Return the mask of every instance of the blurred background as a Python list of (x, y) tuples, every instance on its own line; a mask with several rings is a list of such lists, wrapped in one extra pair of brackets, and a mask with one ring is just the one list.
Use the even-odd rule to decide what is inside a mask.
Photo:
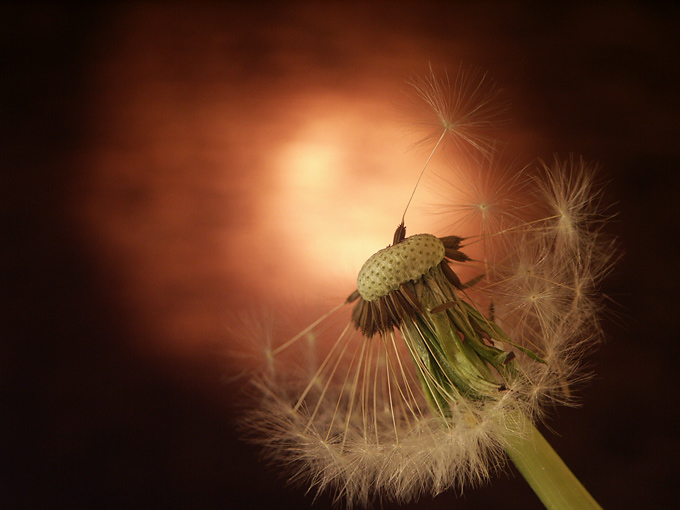
[[(678, 107), (680, 63), (679, 9), (675, 3), (612, 2), (582, 3), (421, 1), (356, 3), (250, 2), (183, 3), (4, 4), (0, 7), (1, 73), (1, 246), (0, 447), (4, 475), (0, 479), (0, 506), (8, 508), (309, 508), (314, 496), (286, 486), (276, 468), (267, 467), (254, 448), (239, 441), (234, 425), (239, 366), (229, 359), (231, 333), (244, 313), (293, 324), (333, 305), (353, 290), (355, 271), (370, 254), (388, 244), (428, 150), (411, 146), (419, 137), (408, 128), (413, 117), (406, 84), (409, 77), (447, 68), (453, 75), (461, 64), (489, 72), (511, 104), (510, 120), (498, 133), (521, 162), (573, 153), (600, 164), (608, 196), (619, 213), (609, 230), (620, 237), (625, 256), (602, 288), (613, 302), (604, 324), (608, 340), (590, 361), (597, 375), (581, 393), (582, 408), (555, 410), (548, 423), (550, 441), (604, 508), (666, 508), (677, 495), (680, 442), (677, 426), (678, 340), (677, 202), (680, 197)], [(488, 486), (424, 499), (403, 508), (529, 509), (542, 507), (520, 476), (511, 470)], [(420, 188), (408, 217), (409, 233), (435, 230), (426, 209), (435, 192), (427, 185)], [(314, 508), (329, 508), (331, 499), (321, 495)]]

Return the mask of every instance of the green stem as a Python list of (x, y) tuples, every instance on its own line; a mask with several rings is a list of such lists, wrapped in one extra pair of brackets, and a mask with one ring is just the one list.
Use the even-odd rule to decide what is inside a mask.
[(574, 475), (555, 451), (531, 422), (525, 416), (520, 416), (519, 428), (520, 432), (510, 431), (505, 435), (506, 451), (512, 461), (546, 507), (551, 510), (580, 510), (601, 509), (601, 507), (588, 492)]

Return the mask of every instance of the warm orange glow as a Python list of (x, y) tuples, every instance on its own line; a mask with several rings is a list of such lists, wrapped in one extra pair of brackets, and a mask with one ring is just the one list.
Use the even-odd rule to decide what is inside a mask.
[[(98, 241), (107, 271), (121, 287), (122, 298), (141, 323), (151, 326), (150, 339), (158, 338), (163, 349), (191, 350), (211, 343), (222, 334), (233, 310), (259, 308), (264, 303), (283, 303), (307, 298), (336, 303), (354, 290), (359, 269), (371, 254), (389, 244), (431, 147), (409, 148), (419, 135), (408, 135), (398, 117), (398, 88), (390, 95), (366, 91), (353, 94), (331, 94), (311, 88), (262, 98), (261, 110), (196, 106), (198, 112), (173, 109), (172, 119), (141, 135), (135, 130), (161, 115), (155, 100), (157, 84), (153, 83), (128, 90), (115, 101), (136, 105), (130, 113), (121, 114), (117, 107), (101, 117), (109, 137), (122, 139), (123, 148), (104, 147), (94, 153), (86, 203), (93, 236)], [(440, 200), (428, 185), (428, 176), (438, 170), (435, 158), (406, 215), (408, 234), (436, 231), (437, 222), (425, 206)], [(213, 90), (200, 101), (220, 105), (222, 92)], [(158, 320), (148, 323), (144, 319), (150, 312)], [(271, 116), (272, 104), (277, 104), (277, 115)]]
[[(212, 349), (233, 322), (233, 312), (279, 306), (297, 301), (314, 302), (325, 310), (354, 291), (358, 271), (369, 256), (390, 243), (431, 147), (410, 148), (424, 134), (409, 132), (412, 104), (404, 97), (408, 76), (427, 70), (427, 60), (406, 56), (379, 67), (369, 60), (345, 65), (332, 76), (319, 74), (295, 53), (284, 57), (285, 73), (269, 76), (266, 66), (253, 75), (231, 68), (224, 59), (187, 57), (180, 65), (167, 51), (187, 34), (174, 32), (172, 19), (154, 31), (136, 23), (135, 12), (120, 20), (127, 28), (92, 75), (93, 144), (82, 163), (89, 169), (81, 185), (82, 231), (118, 298), (153, 349), (181, 354)], [(435, 158), (406, 215), (407, 235), (426, 232), (442, 235), (454, 219), (431, 216), (431, 203), (442, 202), (430, 185), (443, 159)]]
[(329, 186), (333, 186), (338, 181), (339, 167), (339, 155), (340, 149), (335, 142), (327, 141), (323, 142), (305, 141), (292, 144), (285, 148), (284, 152), (281, 156), (281, 169), (283, 173), (283, 181), (285, 186), (298, 189), (303, 193), (313, 195), (321, 192)]
[[(291, 139), (272, 151), (271, 169), (274, 173), (276, 186), (271, 196), (259, 204), (269, 213), (264, 216), (273, 230), (282, 233), (281, 240), (291, 256), (281, 266), (281, 286), (286, 293), (305, 291), (305, 286), (346, 293), (350, 291), (359, 268), (372, 253), (388, 244), (402, 213), (426, 156), (419, 151), (410, 152), (402, 130), (387, 116), (377, 118), (362, 109), (364, 103), (372, 101), (387, 112), (389, 106), (380, 98), (365, 98), (361, 101), (344, 98), (326, 98), (321, 112), (312, 102), (306, 111), (298, 112), (306, 121), (292, 134)], [(307, 281), (291, 283), (284, 280), (296, 266)], [(419, 189), (418, 202), (428, 197), (428, 192)], [(409, 228), (414, 223), (415, 211), (409, 214)]]

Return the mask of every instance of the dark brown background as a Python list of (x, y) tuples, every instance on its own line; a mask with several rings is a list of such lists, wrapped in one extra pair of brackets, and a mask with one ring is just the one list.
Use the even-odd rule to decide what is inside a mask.
[[(2, 396), (0, 501), (6, 508), (146, 508), (306, 508), (313, 498), (283, 484), (234, 433), (232, 399), (238, 385), (224, 383), (239, 368), (224, 361), (234, 312), (268, 306), (278, 316), (290, 315), (281, 302), (298, 291), (321, 295), (345, 292), (345, 275), (374, 243), (386, 245), (423, 154), (405, 151), (393, 114), (406, 78), (432, 66), (456, 69), (460, 62), (489, 71), (512, 102), (512, 122), (503, 134), (524, 158), (576, 153), (600, 164), (619, 213), (610, 231), (621, 236), (625, 256), (602, 290), (616, 302), (604, 324), (609, 340), (591, 360), (598, 375), (582, 393), (582, 409), (557, 409), (549, 421), (551, 442), (605, 508), (666, 508), (677, 495), (678, 290), (677, 250), (680, 148), (678, 142), (679, 11), (672, 3), (607, 2), (546, 7), (542, 3), (436, 2), (310, 5), (294, 3), (175, 4), (48, 5), (4, 6), (0, 9), (2, 165), (0, 204), (2, 215), (0, 390)], [(412, 508), (541, 508), (523, 481), (515, 475), (498, 477), (490, 486), (423, 500)], [(331, 505), (321, 496), (317, 509)]]

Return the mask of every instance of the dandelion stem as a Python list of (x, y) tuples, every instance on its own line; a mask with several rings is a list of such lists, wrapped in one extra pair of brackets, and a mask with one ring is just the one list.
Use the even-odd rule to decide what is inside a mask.
[(506, 451), (512, 461), (548, 510), (580, 510), (601, 509), (601, 507), (584, 487), (533, 424), (521, 414), (518, 418), (520, 422), (519, 431), (510, 431), (505, 435)]

